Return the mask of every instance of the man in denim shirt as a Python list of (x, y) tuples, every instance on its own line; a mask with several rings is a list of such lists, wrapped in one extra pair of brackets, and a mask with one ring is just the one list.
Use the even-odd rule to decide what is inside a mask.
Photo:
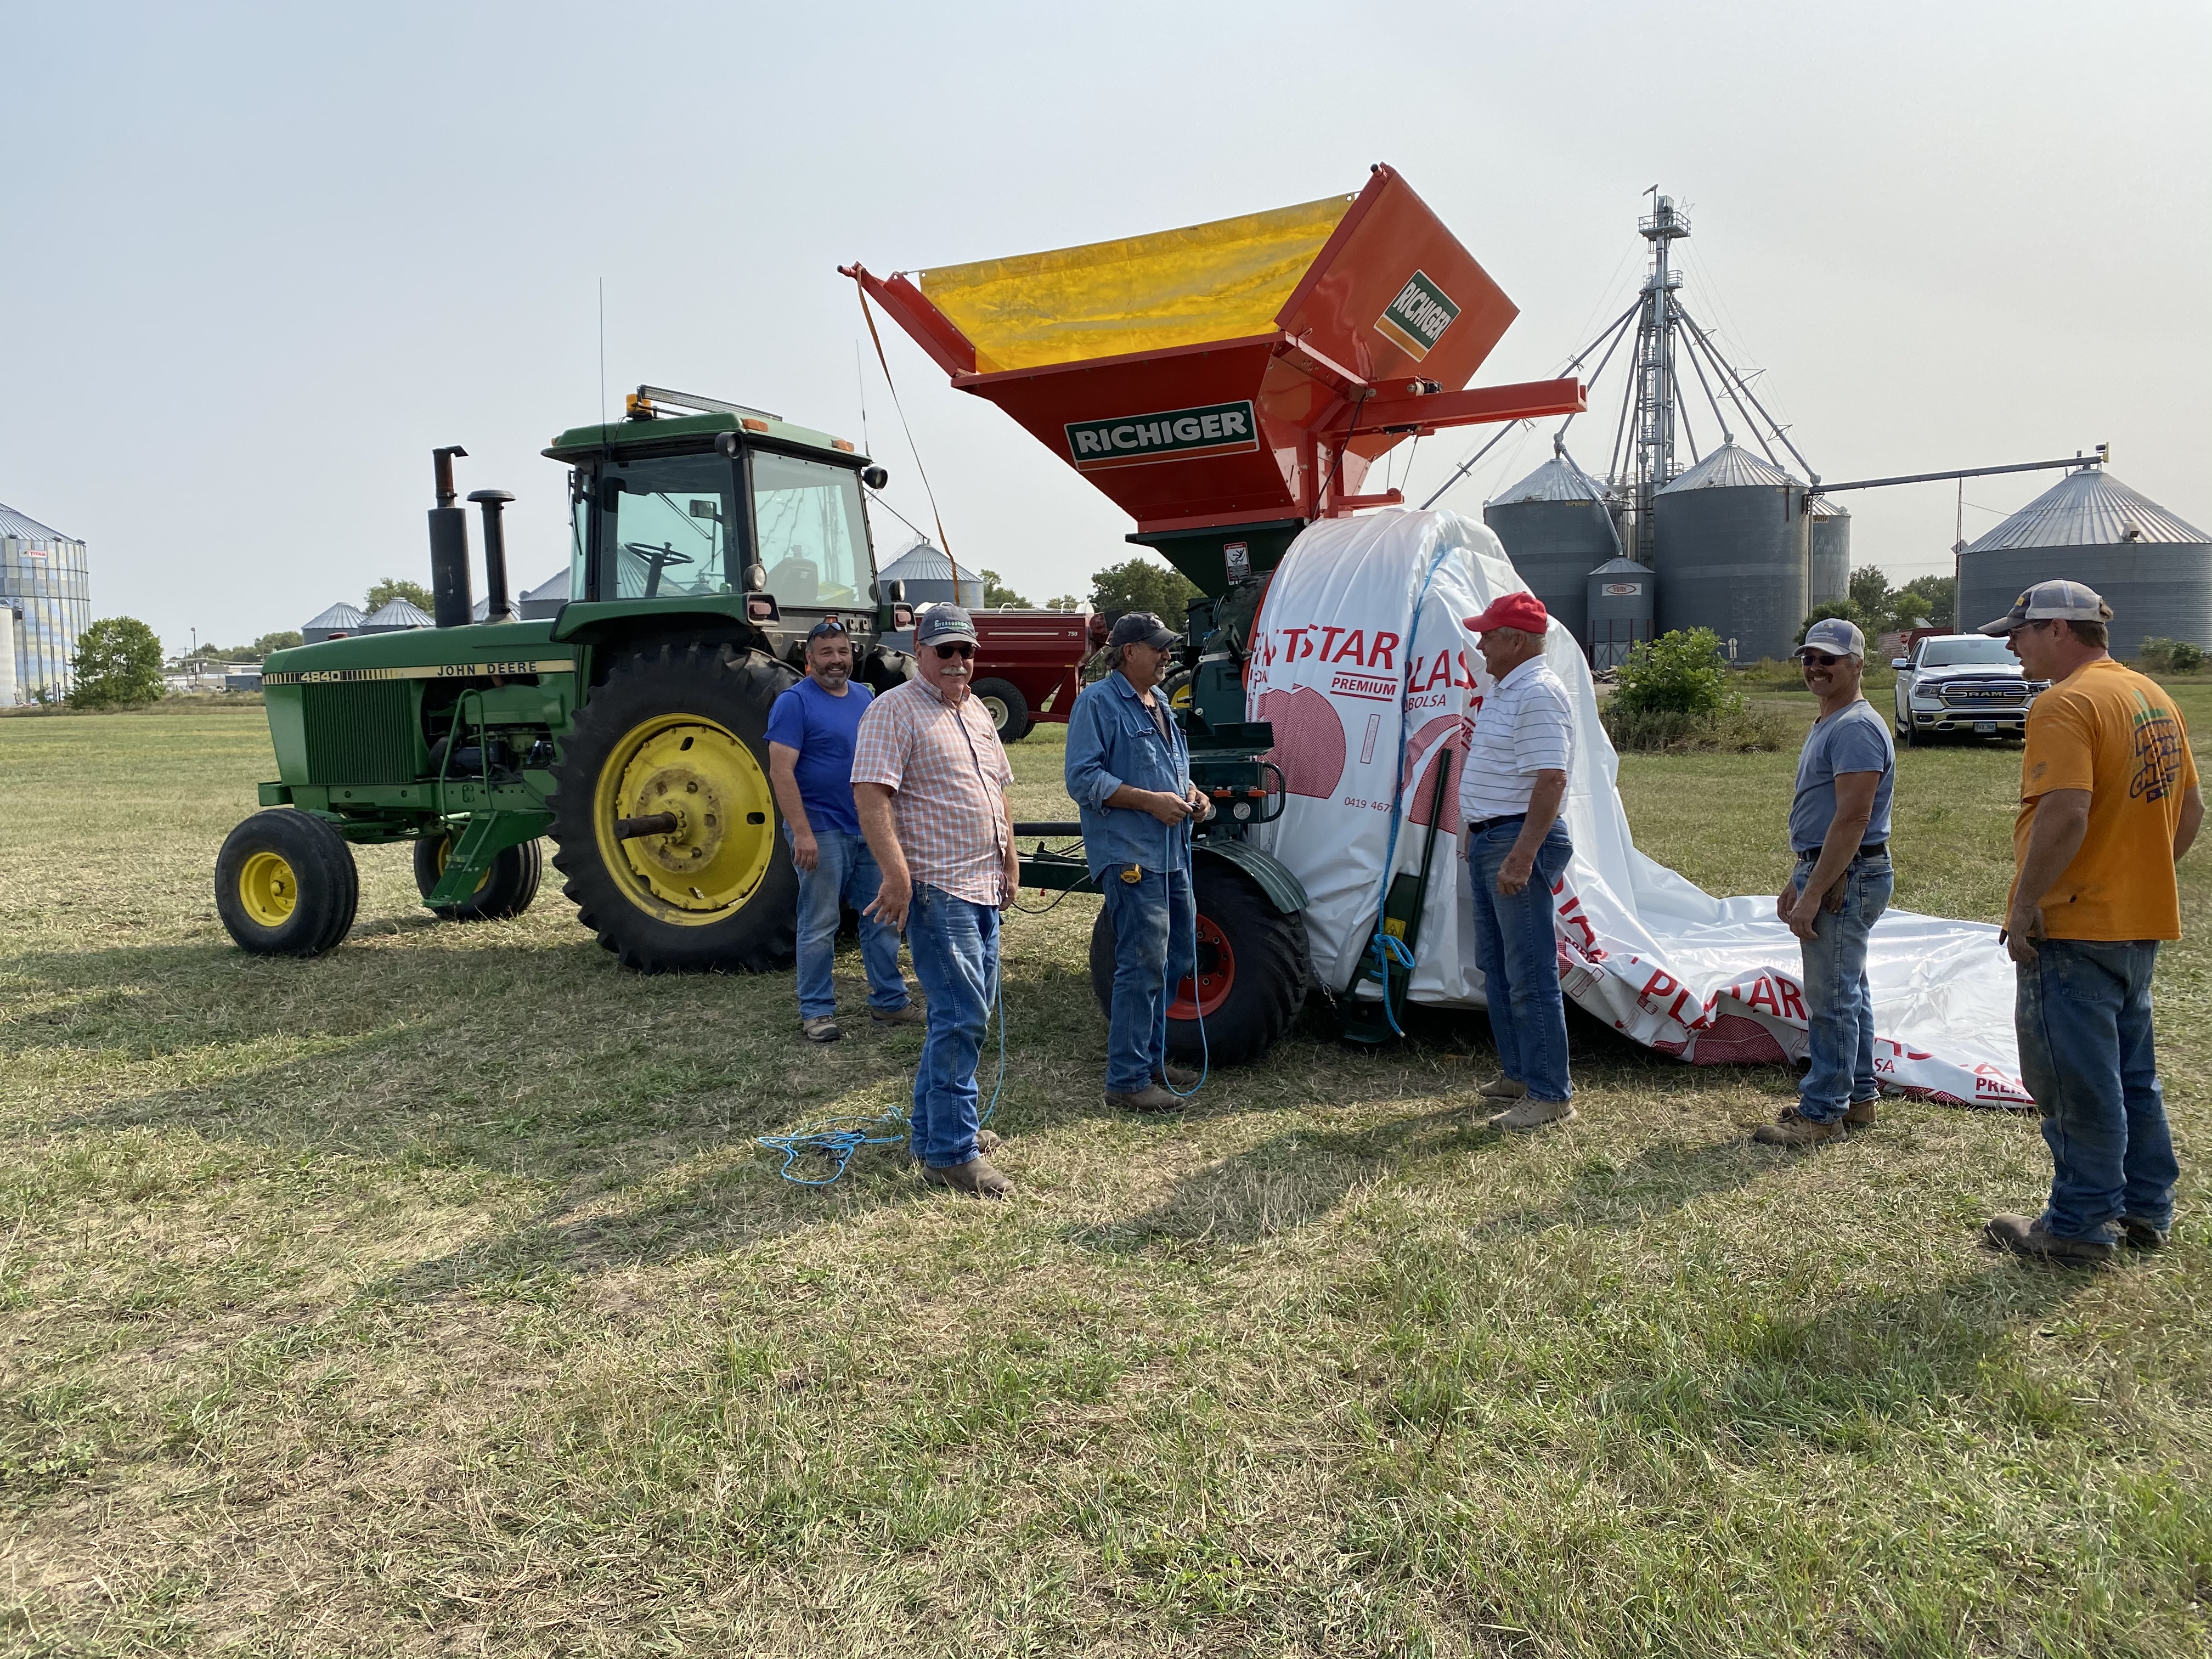
[(1875, 1121), (1879, 1089), (1875, 1073), (1872, 1002), (1866, 967), (1869, 934), (1891, 898), (1893, 878), (1887, 850), (1895, 756), (1888, 724), (1861, 696), (1866, 643), (1860, 629), (1848, 620), (1831, 617), (1811, 626), (1799, 651), (1805, 684), (1820, 700), (1820, 713), (1802, 750), (1788, 830), (1797, 861), (1791, 881), (1777, 897), (1777, 915), (1801, 939), (1811, 1066), (1800, 1085), (1800, 1101), (1753, 1136), (1759, 1143), (1800, 1149), (1815, 1147)]
[(1107, 661), (1113, 672), (1080, 693), (1071, 713), (1065, 763), (1065, 787), (1079, 808), (1089, 872), (1103, 896), (1115, 939), (1116, 961), (1109, 1024), (1105, 1103), (1135, 1111), (1174, 1110), (1182, 1101), (1162, 1085), (1194, 1083), (1197, 1075), (1166, 1064), (1164, 1007), (1169, 979), (1189, 973), (1195, 946), (1189, 867), (1190, 822), (1211, 817), (1212, 806), (1190, 779), (1186, 738), (1156, 687), (1169, 665), (1175, 637), (1154, 614), (1133, 611), (1119, 618), (1108, 638)]

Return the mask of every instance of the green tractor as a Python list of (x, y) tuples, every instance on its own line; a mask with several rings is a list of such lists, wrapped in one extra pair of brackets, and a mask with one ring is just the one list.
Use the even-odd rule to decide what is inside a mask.
[(352, 845), (411, 840), (422, 900), (438, 916), (468, 921), (518, 915), (538, 893), (545, 836), (581, 921), (627, 966), (642, 971), (778, 969), (793, 959), (796, 883), (769, 780), (765, 727), (774, 698), (798, 679), (806, 631), (833, 616), (852, 633), (858, 678), (881, 690), (908, 677), (912, 659), (885, 640), (912, 620), (901, 592), (879, 592), (862, 495), (885, 478), (851, 443), (744, 406), (641, 386), (622, 422), (571, 428), (543, 453), (570, 469), (571, 599), (550, 620), (516, 621), (507, 595), (499, 490), (472, 493), (483, 514), (487, 619), (472, 623), (465, 511), (456, 504), (450, 449), (435, 452), (438, 504), (429, 514), (436, 627), (337, 637), (271, 654), (262, 678), (279, 778), (259, 787), (261, 808), (228, 836), (216, 863), (217, 910), (235, 942), (255, 954), (317, 957), (345, 939), (358, 902)]

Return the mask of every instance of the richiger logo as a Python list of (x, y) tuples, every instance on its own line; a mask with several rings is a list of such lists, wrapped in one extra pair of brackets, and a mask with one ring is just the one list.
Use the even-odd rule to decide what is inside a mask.
[(1417, 361), (1425, 358), (1459, 313), (1461, 308), (1423, 273), (1416, 270), (1376, 323), (1377, 331), (1407, 351)]
[(1109, 419), (1068, 422), (1065, 427), (1073, 464), (1080, 471), (1254, 451), (1260, 447), (1253, 404), (1244, 401)]

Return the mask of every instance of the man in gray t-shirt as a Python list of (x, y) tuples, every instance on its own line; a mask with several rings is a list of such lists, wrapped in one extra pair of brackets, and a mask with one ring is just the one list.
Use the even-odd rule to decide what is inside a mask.
[(1807, 688), (1820, 698), (1820, 714), (1802, 750), (1789, 823), (1796, 871), (1777, 901), (1777, 914), (1801, 939), (1811, 1064), (1800, 1085), (1800, 1102), (1753, 1136), (1760, 1143), (1795, 1148), (1813, 1147), (1875, 1122), (1879, 1087), (1875, 1074), (1871, 995), (1866, 971), (1869, 938), (1892, 894), (1893, 877), (1887, 848), (1895, 757), (1888, 726), (1862, 697), (1865, 643), (1861, 629), (1847, 620), (1831, 617), (1812, 625), (1798, 653)]

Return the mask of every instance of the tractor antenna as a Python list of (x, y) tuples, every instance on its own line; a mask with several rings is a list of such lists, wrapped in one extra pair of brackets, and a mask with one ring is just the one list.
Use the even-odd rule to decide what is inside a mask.
[(599, 376), (599, 394), (602, 415), (602, 434), (604, 440), (608, 412), (606, 395), (605, 317), (605, 282), (602, 275), (598, 280), (598, 318)]
[(868, 438), (864, 364), (860, 343), (856, 337), (854, 340), (856, 378), (859, 393), (860, 422), (863, 434), (862, 447), (863, 452), (872, 455), (872, 448)]

